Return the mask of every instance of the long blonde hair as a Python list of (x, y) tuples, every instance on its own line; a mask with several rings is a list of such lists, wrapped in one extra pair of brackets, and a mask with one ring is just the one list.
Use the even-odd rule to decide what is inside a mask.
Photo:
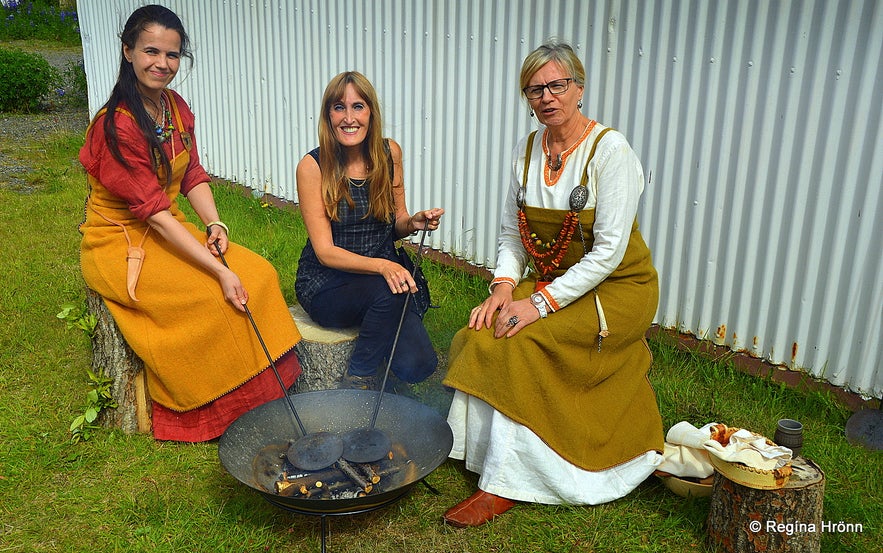
[(352, 85), (358, 95), (364, 99), (370, 111), (370, 116), (366, 138), (362, 144), (363, 154), (368, 161), (369, 203), (368, 215), (389, 223), (394, 219), (395, 208), (392, 190), (393, 173), (391, 169), (390, 154), (382, 135), (382, 120), (380, 106), (375, 89), (365, 76), (356, 71), (347, 71), (337, 75), (327, 85), (323, 96), (318, 128), (319, 144), (319, 163), (321, 174), (321, 187), (326, 213), (331, 220), (338, 220), (338, 202), (344, 198), (350, 207), (354, 207), (345, 172), (343, 150), (336, 138), (330, 120), (330, 112), (332, 105), (342, 99), (347, 85)]

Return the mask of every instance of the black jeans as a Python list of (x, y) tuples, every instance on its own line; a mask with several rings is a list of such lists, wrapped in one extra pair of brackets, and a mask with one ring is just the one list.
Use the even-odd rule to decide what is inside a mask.
[(401, 380), (411, 383), (423, 381), (435, 371), (437, 364), (437, 356), (421, 319), (414, 311), (415, 305), (409, 294), (393, 294), (382, 276), (340, 272), (324, 288), (313, 297), (309, 314), (312, 320), (324, 327), (341, 328), (358, 326), (360, 330), (349, 365), (350, 374), (361, 376), (374, 375), (380, 369), (385, 369), (404, 307), (403, 301), (407, 301), (409, 306), (402, 325), (390, 369)]

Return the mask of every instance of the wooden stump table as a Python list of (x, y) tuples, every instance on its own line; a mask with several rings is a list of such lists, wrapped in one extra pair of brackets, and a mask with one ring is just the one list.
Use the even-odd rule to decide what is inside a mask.
[(338, 387), (338, 382), (346, 370), (358, 336), (359, 328), (336, 329), (324, 328), (313, 322), (299, 304), (291, 307), (290, 311), (302, 336), (302, 340), (296, 347), (301, 367), (303, 372), (297, 380), (294, 389), (296, 393), (318, 390), (334, 389)]
[(709, 541), (716, 551), (745, 553), (756, 552), (801, 553), (815, 553), (819, 552), (822, 529), (823, 499), (825, 476), (815, 463), (802, 457), (792, 459), (792, 474), (783, 488), (771, 490), (755, 489), (732, 481), (716, 471), (707, 522)]

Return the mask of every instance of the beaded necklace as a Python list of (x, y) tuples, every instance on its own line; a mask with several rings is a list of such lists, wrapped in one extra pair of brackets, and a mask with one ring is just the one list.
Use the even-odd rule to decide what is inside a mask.
[(518, 227), (522, 244), (527, 252), (531, 257), (537, 270), (540, 274), (540, 281), (551, 281), (553, 272), (557, 269), (567, 252), (578, 227), (580, 231), (580, 237), (585, 249), (585, 240), (579, 220), (579, 213), (586, 205), (588, 198), (587, 183), (588, 179), (587, 175), (588, 163), (593, 157), (598, 144), (609, 128), (601, 131), (591, 148), (580, 182), (571, 192), (569, 200), (569, 210), (556, 237), (551, 240), (544, 242), (529, 227), (524, 210), (524, 200), (526, 192), (528, 171), (535, 131), (528, 137), (522, 186), (518, 191), (516, 202), (519, 209), (518, 214)]
[(162, 117), (162, 121), (158, 123), (154, 117), (155, 127), (155, 133), (159, 142), (162, 143), (166, 142), (171, 136), (175, 128), (172, 122), (171, 114), (166, 102), (165, 93), (162, 93), (160, 99), (160, 109)]
[(579, 223), (579, 212), (571, 210), (567, 213), (557, 237), (544, 243), (529, 227), (523, 209), (518, 211), (518, 226), (522, 243), (526, 250), (531, 256), (540, 275), (540, 280), (551, 280), (551, 275), (558, 267), (566, 254), (576, 229)]

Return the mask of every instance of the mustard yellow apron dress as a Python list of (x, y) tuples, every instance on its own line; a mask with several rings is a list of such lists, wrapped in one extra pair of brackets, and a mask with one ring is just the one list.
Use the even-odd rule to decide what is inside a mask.
[[(149, 394), (154, 401), (174, 411), (183, 412), (205, 405), (246, 383), (270, 365), (246, 315), (225, 300), (219, 283), (213, 276), (180, 257), (174, 247), (132, 214), (123, 200), (113, 195), (93, 175), (88, 175), (89, 195), (86, 201), (85, 219), (81, 226), (81, 271), (87, 285), (101, 295), (129, 345), (145, 363)], [(249, 293), (249, 306), (273, 359), (277, 360), (292, 349), (301, 338), (280, 290), (277, 272), (267, 260), (251, 251), (231, 242), (225, 257)], [(205, 233), (186, 220), (177, 203), (181, 182), (190, 161), (190, 140), (186, 133), (175, 132), (170, 140), (172, 179), (165, 192), (171, 201), (170, 213), (201, 243), (205, 242)], [(132, 286), (131, 257), (143, 254), (136, 285)], [(184, 131), (175, 101), (169, 97), (178, 130)], [(167, 181), (161, 166), (157, 175), (161, 184)]]

